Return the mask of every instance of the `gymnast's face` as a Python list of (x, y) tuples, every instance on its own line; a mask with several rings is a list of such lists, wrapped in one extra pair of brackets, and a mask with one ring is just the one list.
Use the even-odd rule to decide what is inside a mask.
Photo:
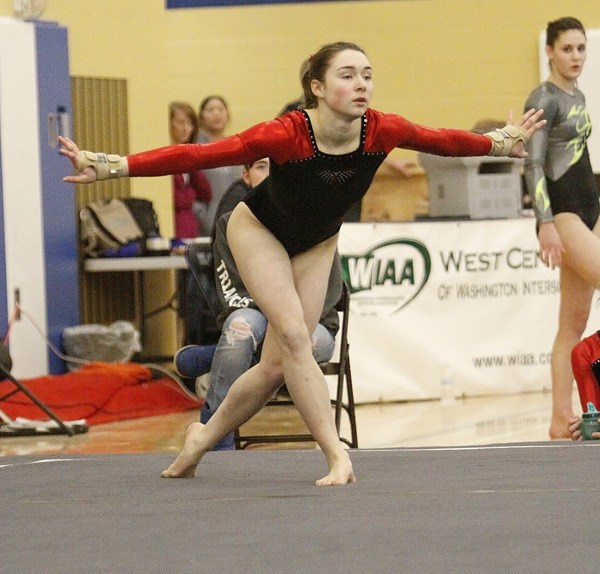
[(330, 61), (323, 81), (313, 80), (313, 90), (319, 99), (320, 105), (325, 104), (333, 110), (353, 118), (361, 117), (368, 107), (372, 96), (373, 85), (372, 80), (372, 69), (366, 56), (361, 52), (348, 49), (337, 53)]
[(567, 80), (574, 80), (578, 78), (581, 73), (586, 57), (586, 39), (584, 34), (580, 30), (572, 29), (560, 33), (553, 46), (546, 46), (547, 55), (552, 67), (552, 72)]

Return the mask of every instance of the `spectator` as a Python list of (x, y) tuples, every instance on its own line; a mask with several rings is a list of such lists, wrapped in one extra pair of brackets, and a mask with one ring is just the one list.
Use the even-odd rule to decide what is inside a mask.
[[(216, 210), (224, 194), (232, 183), (240, 178), (242, 173), (242, 165), (233, 165), (203, 170), (210, 184), (212, 192), (212, 200), (207, 205), (195, 203), (195, 213), (201, 223), (203, 236), (209, 236), (213, 234)], [(211, 95), (204, 98), (199, 107), (199, 126), (198, 143), (205, 143), (217, 141), (225, 137), (226, 129), (230, 121), (229, 107), (225, 99), (218, 95)]]
[[(202, 170), (194, 170), (189, 173), (177, 174), (172, 175), (174, 226), (174, 234), (176, 238), (182, 239), (193, 238), (200, 235), (200, 225), (193, 208), (195, 202), (207, 206), (212, 197), (210, 185)], [(170, 139), (172, 144), (188, 144), (196, 141), (199, 129), (198, 118), (192, 106), (188, 102), (174, 101), (169, 104), (169, 123)], [(177, 303), (177, 337), (179, 344), (184, 344), (187, 340), (185, 323), (188, 312), (187, 302), (188, 298), (187, 287), (189, 280), (189, 272), (185, 270), (179, 270), (176, 275)]]

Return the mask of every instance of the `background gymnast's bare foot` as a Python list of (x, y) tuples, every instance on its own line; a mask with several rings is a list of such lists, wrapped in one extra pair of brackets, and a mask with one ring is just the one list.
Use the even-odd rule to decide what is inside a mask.
[(572, 416), (570, 417), (560, 417), (554, 414), (551, 419), (551, 423), (549, 429), (549, 436), (551, 440), (566, 440), (571, 439), (571, 433), (569, 429), (569, 424), (570, 426)]
[(175, 460), (166, 470), (162, 471), (161, 476), (165, 478), (190, 478), (194, 477), (196, 468), (201, 459), (206, 452), (200, 446), (202, 432), (204, 425), (198, 422), (193, 422), (188, 427), (184, 445), (181, 451)]

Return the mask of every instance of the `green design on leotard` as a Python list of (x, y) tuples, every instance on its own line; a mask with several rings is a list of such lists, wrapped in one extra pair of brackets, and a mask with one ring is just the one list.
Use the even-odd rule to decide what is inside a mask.
[(535, 205), (537, 206), (540, 213), (543, 213), (550, 209), (550, 202), (547, 191), (545, 182), (545, 178), (541, 177), (538, 182), (535, 189)]
[(586, 109), (585, 105), (573, 105), (568, 113), (567, 118), (577, 116), (575, 127), (578, 135), (567, 142), (566, 149), (572, 148), (573, 152), (573, 156), (569, 164), (573, 165), (578, 162), (585, 149), (586, 142), (591, 132), (591, 121), (588, 110)]

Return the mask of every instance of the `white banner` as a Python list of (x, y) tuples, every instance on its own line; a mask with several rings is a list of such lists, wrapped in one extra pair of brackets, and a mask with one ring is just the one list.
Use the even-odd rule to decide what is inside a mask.
[[(442, 379), (451, 379), (456, 394), (470, 396), (550, 389), (550, 353), (557, 326), (559, 299), (559, 273), (548, 269), (539, 261), (534, 219), (358, 224), (343, 224), (339, 244), (346, 280), (351, 290), (350, 353), (356, 402), (416, 400), (439, 397)], [(595, 293), (587, 334), (600, 329), (600, 311)]]

